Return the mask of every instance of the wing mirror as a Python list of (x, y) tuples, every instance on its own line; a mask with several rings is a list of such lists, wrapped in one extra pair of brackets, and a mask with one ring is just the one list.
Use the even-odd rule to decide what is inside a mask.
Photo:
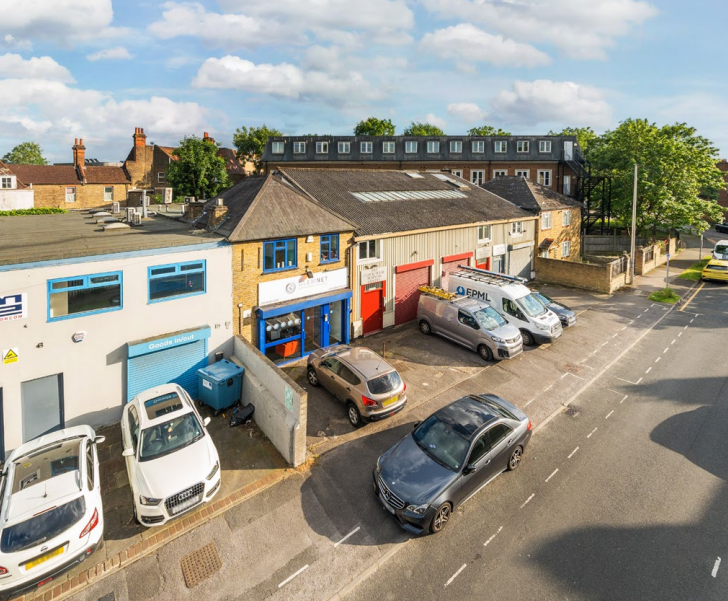
[(106, 439), (106, 437), (102, 435), (98, 435), (94, 437), (93, 443), (98, 445), (104, 443)]
[(472, 473), (476, 472), (477, 468), (474, 464), (469, 464), (464, 468), (463, 473), (464, 475), (468, 475)]
[(420, 421), (415, 421), (413, 425), (413, 430), (417, 428), (421, 423)]
[(122, 455), (124, 457), (131, 457), (135, 455), (135, 453), (134, 449), (130, 448), (128, 448), (123, 450)]
[(211, 423), (211, 419), (210, 417), (206, 417), (203, 421), (204, 426), (206, 427)]

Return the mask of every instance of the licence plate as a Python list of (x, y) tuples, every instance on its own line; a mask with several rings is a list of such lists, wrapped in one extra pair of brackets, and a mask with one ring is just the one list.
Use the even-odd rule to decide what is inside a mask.
[(393, 515), (395, 514), (395, 510), (386, 502), (380, 493), (379, 497), (384, 507)]
[(65, 546), (60, 547), (26, 563), (24, 569), (29, 570), (55, 557), (59, 556), (63, 554), (65, 550)]
[(172, 508), (170, 512), (172, 515), (176, 515), (186, 510), (199, 503), (201, 499), (201, 495), (196, 495), (178, 504)]
[(396, 396), (392, 398), (384, 402), (383, 402), (382, 406), (385, 407), (389, 406), (397, 402), (399, 398), (400, 397)]

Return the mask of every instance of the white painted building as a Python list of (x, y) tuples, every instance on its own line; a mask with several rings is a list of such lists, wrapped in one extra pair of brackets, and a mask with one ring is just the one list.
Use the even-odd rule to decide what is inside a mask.
[(34, 206), (34, 192), (32, 188), (18, 188), (17, 177), (13, 174), (0, 161), (0, 211), (6, 211), (24, 209), (32, 209)]

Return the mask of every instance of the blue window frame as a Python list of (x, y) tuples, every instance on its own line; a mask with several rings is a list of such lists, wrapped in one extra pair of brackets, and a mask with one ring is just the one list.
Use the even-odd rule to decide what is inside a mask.
[(329, 263), (339, 261), (339, 234), (330, 234), (328, 235), (322, 235), (320, 239), (321, 254), (320, 263)]
[(293, 269), (297, 267), (297, 239), (287, 239), (268, 242), (264, 242), (263, 249), (263, 272), (272, 272)]
[(78, 276), (48, 281), (48, 321), (54, 321), (105, 312), (121, 310), (123, 306), (122, 286), (123, 280), (121, 272), (104, 273)]
[(206, 260), (148, 267), (148, 299), (149, 303), (171, 300), (177, 298), (206, 293)]

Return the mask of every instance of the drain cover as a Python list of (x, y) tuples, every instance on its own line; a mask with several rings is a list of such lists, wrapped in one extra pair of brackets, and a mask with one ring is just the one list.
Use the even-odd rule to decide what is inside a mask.
[(214, 544), (212, 542), (185, 557), (181, 561), (181, 567), (186, 586), (189, 588), (193, 588), (203, 580), (209, 578), (221, 569), (222, 563)]

